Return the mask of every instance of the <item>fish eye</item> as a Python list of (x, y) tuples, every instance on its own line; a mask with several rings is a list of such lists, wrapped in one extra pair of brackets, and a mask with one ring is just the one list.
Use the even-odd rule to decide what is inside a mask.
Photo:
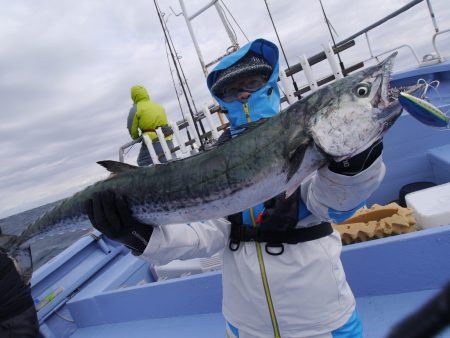
[(359, 84), (358, 84), (355, 90), (355, 94), (359, 97), (367, 97), (370, 92), (370, 86), (366, 83), (361, 83)]

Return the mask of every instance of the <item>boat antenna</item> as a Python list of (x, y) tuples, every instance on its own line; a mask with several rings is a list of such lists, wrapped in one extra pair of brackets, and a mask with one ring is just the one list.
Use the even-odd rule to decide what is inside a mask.
[[(264, 0), (270, 19), (276, 35), (277, 37), (278, 42), (281, 48), (287, 67), (290, 68), (290, 66), (287, 58), (282, 44), (280, 39), (273, 19), (267, 2), (268, 1)], [(292, 81), (295, 91), (298, 91), (298, 87), (292, 73), (291, 77)]]
[[(319, 0), (320, 5), (329, 31), (333, 43), (333, 47), (336, 48), (336, 43), (333, 35), (331, 29), (333, 29), (333, 30), (337, 36), (337, 32), (336, 31), (329, 20), (324, 9), (324, 7), (322, 3), (322, 0)], [(336, 54), (338, 58), (341, 71), (344, 76), (346, 75), (344, 65), (340, 57), (339, 51), (338, 53), (336, 50)]]
[(156, 9), (161, 26), (164, 34), (165, 40), (168, 46), (171, 56), (177, 75), (178, 79), (180, 79), (180, 83), (184, 96), (185, 96), (187, 105), (192, 118), (194, 122), (194, 126), (199, 138), (201, 144), (201, 148), (204, 149), (204, 144), (199, 131), (198, 128), (197, 124), (195, 122), (195, 117), (190, 103), (187, 95), (185, 86), (184, 86), (180, 72), (178, 68), (175, 55), (174, 56), (173, 46), (171, 46), (165, 26), (163, 22), (161, 13), (158, 5), (156, 0), (154, 0), (154, 4)]

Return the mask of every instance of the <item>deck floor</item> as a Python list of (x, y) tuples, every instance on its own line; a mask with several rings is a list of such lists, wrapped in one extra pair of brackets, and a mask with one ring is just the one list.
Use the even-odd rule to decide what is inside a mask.
[[(221, 313), (210, 313), (197, 315), (173, 317), (171, 318), (134, 321), (104, 325), (94, 326), (78, 329), (72, 337), (79, 338), (96, 337), (120, 338), (130, 336), (131, 332), (134, 338), (155, 337), (178, 338), (202, 338), (225, 337), (223, 317)], [(382, 338), (386, 336), (392, 326), (401, 318), (405, 316), (413, 309), (425, 302), (435, 294), (436, 290), (415, 292), (399, 294), (357, 298), (358, 310), (364, 325), (364, 338)], [(450, 328), (435, 337), (442, 338), (450, 338)]]

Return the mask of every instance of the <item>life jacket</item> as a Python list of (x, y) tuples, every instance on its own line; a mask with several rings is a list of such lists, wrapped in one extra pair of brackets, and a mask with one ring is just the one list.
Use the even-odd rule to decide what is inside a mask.
[[(263, 209), (255, 219), (254, 215), (255, 207), (240, 213), (233, 214), (227, 217), (231, 224), (231, 228), (229, 244), (229, 250), (236, 251), (239, 247), (241, 242), (246, 242), (253, 241), (266, 243), (265, 248), (266, 252), (271, 255), (281, 255), (284, 251), (284, 244), (296, 244), (321, 238), (330, 235), (334, 230), (329, 222), (325, 222), (305, 228), (295, 228), (301, 216), (299, 210), (301, 204), (300, 187), (292, 195), (286, 198), (285, 192), (273, 198), (263, 204)], [(253, 214), (251, 223), (245, 221), (244, 218), (245, 213)], [(258, 210), (259, 206), (255, 209)]]

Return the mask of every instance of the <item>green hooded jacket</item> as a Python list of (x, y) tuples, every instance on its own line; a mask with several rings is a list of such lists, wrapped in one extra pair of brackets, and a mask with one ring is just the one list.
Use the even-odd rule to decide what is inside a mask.
[[(147, 134), (151, 140), (158, 140), (156, 132), (152, 131), (161, 126), (168, 125), (168, 122), (165, 110), (162, 106), (152, 101), (151, 101), (146, 88), (140, 85), (136, 85), (131, 88), (131, 98), (134, 104), (129, 113), (127, 126), (132, 139), (137, 139), (142, 134)], [(173, 136), (166, 136), (165, 140), (171, 140)], [(138, 128), (141, 132), (139, 133)]]

